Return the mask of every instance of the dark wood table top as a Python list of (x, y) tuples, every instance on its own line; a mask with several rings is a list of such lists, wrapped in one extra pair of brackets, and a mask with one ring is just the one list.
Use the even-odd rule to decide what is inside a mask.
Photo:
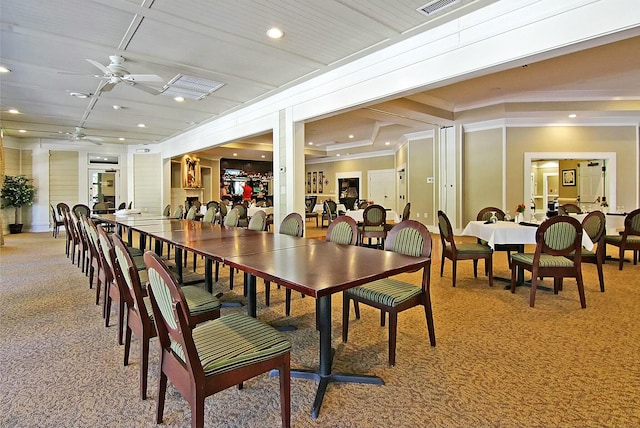
[(369, 248), (331, 243), (308, 239), (318, 244), (285, 248), (257, 254), (230, 256), (224, 259), (224, 263), (259, 277), (272, 281), (310, 296), (317, 298), (338, 292), (379, 279), (424, 267), (430, 258), (404, 256), (396, 253)]
[(265, 232), (257, 232), (239, 228), (231, 228), (240, 231), (235, 235), (231, 235), (217, 239), (207, 239), (194, 242), (185, 243), (182, 247), (192, 252), (212, 259), (226, 262), (230, 257), (243, 256), (241, 255), (252, 256), (260, 255), (288, 248), (296, 248), (308, 246), (313, 246), (324, 243), (318, 240), (301, 238), (284, 235)]

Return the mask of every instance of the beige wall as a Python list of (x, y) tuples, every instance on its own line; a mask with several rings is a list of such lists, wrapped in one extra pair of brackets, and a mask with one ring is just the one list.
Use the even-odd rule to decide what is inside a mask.
[(502, 128), (483, 130), (482, 131), (468, 132), (463, 135), (462, 152), (462, 215), (463, 225), (476, 218), (478, 213), (482, 208), (490, 206), (501, 208), (505, 211), (509, 210), (508, 206), (504, 207), (502, 202), (503, 160)]
[(513, 127), (506, 130), (507, 144), (506, 171), (507, 175), (506, 192), (507, 206), (511, 207), (522, 201), (524, 182), (523, 165), (525, 152), (615, 152), (617, 163), (616, 188), (617, 204), (627, 207), (635, 207), (639, 191), (639, 185), (636, 178), (636, 166), (639, 161), (636, 138), (637, 128), (628, 126), (610, 127), (601, 126), (587, 127), (562, 127)]
[[(578, 188), (577, 184), (578, 178), (578, 166), (579, 160), (573, 159), (563, 159), (559, 161), (558, 198), (559, 204), (570, 203), (577, 204)], [(562, 174), (566, 170), (575, 170), (575, 180), (576, 185), (570, 186), (563, 185)]]
[[(330, 197), (336, 201), (338, 197), (338, 194), (336, 174), (344, 172), (355, 172), (360, 171), (362, 174), (362, 192), (361, 196), (365, 197), (368, 193), (367, 181), (368, 171), (373, 170), (390, 169), (394, 169), (394, 155), (390, 155), (372, 158), (347, 160), (341, 161), (306, 165), (305, 178), (307, 172), (317, 172), (322, 171), (329, 183), (325, 185), (322, 194), (317, 193), (318, 197), (317, 201), (319, 203)], [(316, 193), (311, 194), (316, 196)]]
[[(433, 137), (411, 141), (407, 144), (406, 159), (408, 170), (408, 185), (407, 202), (411, 202), (411, 214), (410, 218), (421, 222), (425, 224), (436, 224), (434, 218), (437, 211), (436, 201), (437, 195), (436, 190), (437, 180), (436, 161), (434, 155), (434, 145), (435, 143)], [(427, 177), (432, 177), (436, 178), (436, 183), (427, 183)]]

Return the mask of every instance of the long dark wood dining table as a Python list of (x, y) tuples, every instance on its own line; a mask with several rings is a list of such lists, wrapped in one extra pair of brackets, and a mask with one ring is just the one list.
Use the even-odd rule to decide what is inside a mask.
[[(286, 235), (254, 231), (186, 220), (159, 220), (156, 224), (141, 220), (127, 221), (126, 226), (155, 239), (173, 244), (176, 248), (176, 261), (181, 261), (180, 250), (187, 250), (205, 257), (209, 266), (212, 261), (218, 261), (244, 272), (247, 289), (247, 309), (250, 316), (257, 317), (256, 278), (263, 278), (317, 299), (319, 339), (319, 366), (317, 370), (291, 370), (291, 376), (317, 380), (318, 387), (311, 411), (312, 418), (317, 418), (329, 383), (336, 382), (385, 384), (381, 377), (348, 373), (335, 373), (332, 368), (335, 351), (331, 343), (331, 295), (373, 281), (406, 272), (414, 271), (425, 267), (430, 259), (423, 257), (411, 257), (370, 248), (337, 244), (314, 239), (299, 238)], [(118, 219), (105, 217), (106, 221), (118, 223)], [(211, 269), (205, 266), (205, 277), (211, 274)]]

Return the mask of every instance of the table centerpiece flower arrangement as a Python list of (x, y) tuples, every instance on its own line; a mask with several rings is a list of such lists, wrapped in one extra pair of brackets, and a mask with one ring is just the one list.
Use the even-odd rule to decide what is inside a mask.
[(515, 211), (516, 215), (515, 220), (516, 223), (519, 223), (523, 221), (524, 214), (526, 207), (524, 203), (523, 203), (516, 205)]

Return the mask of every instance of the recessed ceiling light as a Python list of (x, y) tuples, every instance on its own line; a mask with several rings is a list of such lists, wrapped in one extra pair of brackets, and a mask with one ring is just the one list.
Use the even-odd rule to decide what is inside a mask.
[(233, 156), (237, 156), (237, 153), (233, 153)]
[(181, 96), (178, 96), (174, 97), (174, 99), (176, 102), (184, 102), (185, 98)]
[(26, 133), (27, 131), (23, 129), (21, 129), (17, 132), (22, 133)]
[(19, 110), (15, 109), (10, 109), (9, 108), (8, 113), (13, 114), (20, 114)]
[(74, 92), (69, 92), (69, 96), (70, 95), (77, 98), (84, 99), (88, 98), (92, 95), (90, 93)]
[(348, 138), (353, 139), (354, 137), (353, 133), (352, 135), (351, 133), (348, 137)]
[(385, 141), (385, 145), (387, 145), (387, 146), (391, 144), (388, 140), (386, 143)]
[(311, 141), (307, 143), (309, 144), (307, 145), (311, 145), (315, 144)]
[(137, 127), (144, 128), (147, 126), (143, 123), (139, 123), (137, 126)]
[(266, 34), (267, 34), (267, 36), (273, 39), (279, 39), (283, 37), (284, 36), (284, 32), (278, 28), (274, 27), (268, 30)]
[(571, 118), (575, 118), (578, 116), (575, 114), (571, 114), (567, 117)]
[(119, 105), (114, 105), (111, 107), (115, 110), (121, 110), (123, 107)]
[(12, 71), (8, 68), (4, 66), (0, 66), (0, 73), (8, 73)]
[(341, 157), (340, 156), (339, 152), (338, 154), (336, 154), (337, 157)]
[(266, 156), (265, 155), (261, 155), (261, 158), (265, 158)]
[(123, 137), (119, 137), (118, 140), (121, 141), (125, 141), (125, 138)]

